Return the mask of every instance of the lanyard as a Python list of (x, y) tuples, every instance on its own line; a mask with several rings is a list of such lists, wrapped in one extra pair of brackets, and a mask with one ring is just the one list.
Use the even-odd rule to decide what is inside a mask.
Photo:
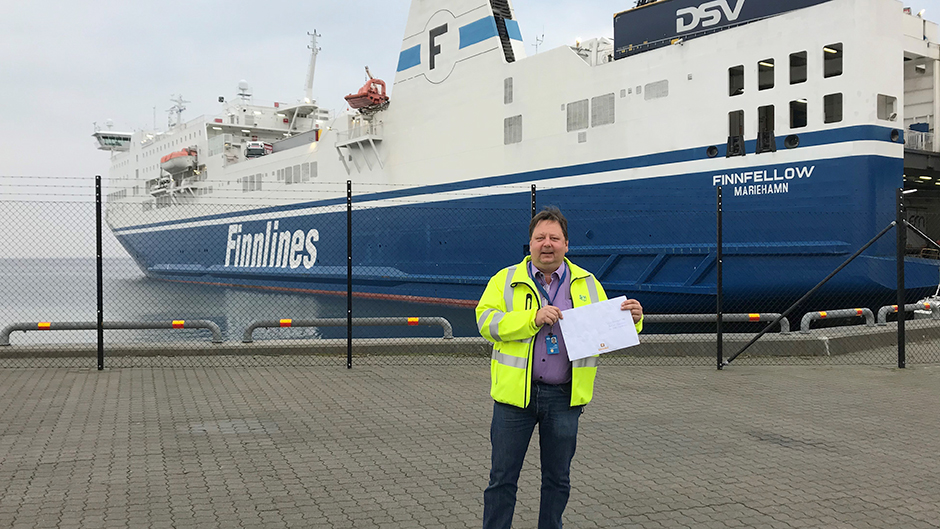
[(541, 295), (547, 300), (549, 305), (553, 305), (554, 299), (562, 289), (567, 273), (567, 267), (565, 266), (562, 274), (560, 277), (558, 286), (555, 292), (554, 296), (550, 297), (548, 293), (543, 287), (540, 281), (534, 277), (530, 267), (529, 272), (530, 278), (532, 279)]

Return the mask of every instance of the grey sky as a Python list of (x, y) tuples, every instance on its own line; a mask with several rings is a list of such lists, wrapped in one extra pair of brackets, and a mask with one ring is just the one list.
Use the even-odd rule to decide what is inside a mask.
[[(218, 95), (234, 96), (239, 79), (247, 79), (257, 100), (291, 102), (302, 98), (309, 56), (307, 31), (316, 30), (322, 35), (313, 95), (324, 108), (345, 109), (344, 95), (357, 91), (365, 81), (364, 66), (389, 83), (393, 81), (410, 1), (402, 0), (317, 1), (189, 1), (133, 2), (106, 0), (93, 3), (43, 0), (8, 4), (0, 21), (0, 78), (3, 84), (3, 109), (0, 119), (3, 142), (0, 176), (90, 176), (108, 173), (108, 153), (94, 149), (93, 121), (103, 127), (109, 117), (118, 131), (153, 127), (155, 106), (157, 127), (165, 130), (171, 94), (180, 94), (190, 102), (183, 119), (219, 112)], [(534, 53), (535, 36), (545, 33), (543, 49), (573, 42), (576, 37), (612, 36), (612, 14), (633, 6), (633, 0), (618, 2), (587, 0), (576, 2), (516, 0), (514, 4), (529, 54)]]
[[(104, 0), (96, 3), (42, 0), (7, 4), (0, 20), (0, 76), (2, 91), (0, 176), (89, 176), (108, 173), (108, 154), (94, 148), (92, 123), (113, 119), (115, 129), (126, 131), (153, 126), (155, 106), (157, 127), (165, 129), (171, 94), (181, 94), (191, 102), (183, 119), (219, 112), (218, 95), (233, 96), (239, 79), (247, 79), (259, 101), (294, 101), (302, 97), (308, 59), (306, 32), (315, 29), (322, 35), (314, 94), (323, 108), (344, 109), (343, 95), (356, 91), (364, 83), (364, 66), (390, 83), (393, 79), (409, 4), (409, 0), (360, 0), (355, 2), (328, 0), (250, 2), (237, 0), (135, 2)], [(603, 1), (514, 0), (514, 5), (528, 53), (534, 53), (535, 37), (544, 34), (543, 50), (598, 36), (612, 36), (612, 14), (633, 6), (635, 0)], [(923, 0), (910, 4), (915, 11), (926, 7), (928, 19), (940, 20), (940, 0)]]

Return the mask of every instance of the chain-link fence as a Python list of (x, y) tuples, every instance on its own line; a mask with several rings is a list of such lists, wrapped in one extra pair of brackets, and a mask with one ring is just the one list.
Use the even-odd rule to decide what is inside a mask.
[[(334, 193), (346, 183), (333, 183), (334, 197), (297, 203), (294, 196), (264, 204), (218, 198), (213, 203), (183, 196), (166, 201), (127, 201), (125, 196), (106, 196), (103, 207), (101, 276), (104, 367), (144, 366), (418, 364), (488, 362), (490, 345), (480, 337), (473, 309), (491, 275), (527, 255), (526, 229), (535, 205), (558, 205), (569, 219), (569, 259), (597, 275), (610, 297), (623, 295), (640, 300), (647, 314), (640, 346), (601, 357), (606, 364), (715, 366), (718, 360), (717, 281), (721, 264), (722, 358), (738, 364), (898, 364), (897, 237), (888, 217), (882, 225), (854, 225), (845, 213), (722, 210), (722, 244), (718, 253), (718, 208), (661, 210), (652, 202), (609, 211), (593, 208), (591, 197), (571, 198), (564, 189), (507, 186), (485, 196), (449, 191), (422, 201), (363, 185), (341, 200)], [(39, 194), (0, 202), (0, 213), (10, 226), (2, 240), (7, 255), (1, 260), (0, 367), (34, 366), (95, 367), (99, 362), (97, 337), (98, 297), (95, 200), (86, 185), (80, 192), (51, 200)], [(905, 215), (911, 224), (905, 246), (905, 362), (940, 363), (940, 311), (934, 305), (940, 273), (937, 247), (921, 238), (940, 235), (940, 218), (918, 203)], [(800, 299), (884, 229), (885, 233), (808, 297)]]

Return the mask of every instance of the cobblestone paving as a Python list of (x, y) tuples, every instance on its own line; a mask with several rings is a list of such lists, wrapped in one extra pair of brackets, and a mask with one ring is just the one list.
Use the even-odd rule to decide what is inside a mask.
[[(492, 405), (488, 395), (488, 369), (483, 360), (467, 365), (434, 366), (282, 367), (125, 368), (99, 372), (83, 369), (0, 369), (0, 527), (247, 527), (454, 528), (479, 527), (489, 459), (488, 428)], [(774, 367), (732, 366), (721, 372), (706, 367), (635, 367), (602, 365), (595, 399), (584, 415), (572, 473), (573, 493), (565, 517), (566, 527), (915, 528), (940, 528), (940, 367)], [(515, 528), (535, 528), (538, 502), (537, 438), (533, 440), (521, 481)]]

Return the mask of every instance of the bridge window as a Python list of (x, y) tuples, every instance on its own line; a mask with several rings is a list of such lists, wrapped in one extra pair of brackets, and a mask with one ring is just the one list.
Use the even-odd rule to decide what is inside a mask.
[(835, 43), (823, 47), (824, 77), (827, 78), (841, 75), (843, 72), (843, 47), (842, 43)]
[(729, 68), (729, 96), (736, 96), (744, 93), (744, 65), (740, 65)]
[(843, 93), (837, 93), (824, 96), (824, 123), (830, 123), (841, 122), (843, 118)]
[(807, 79), (807, 51), (802, 51), (800, 52), (789, 54), (790, 64), (790, 84), (797, 84), (805, 82)]
[(799, 128), (807, 126), (807, 99), (799, 99), (801, 100), (790, 101), (789, 105), (790, 113), (790, 128), (793, 129)]
[(772, 89), (775, 83), (774, 74), (774, 59), (770, 58), (758, 62), (758, 90), (763, 90)]

